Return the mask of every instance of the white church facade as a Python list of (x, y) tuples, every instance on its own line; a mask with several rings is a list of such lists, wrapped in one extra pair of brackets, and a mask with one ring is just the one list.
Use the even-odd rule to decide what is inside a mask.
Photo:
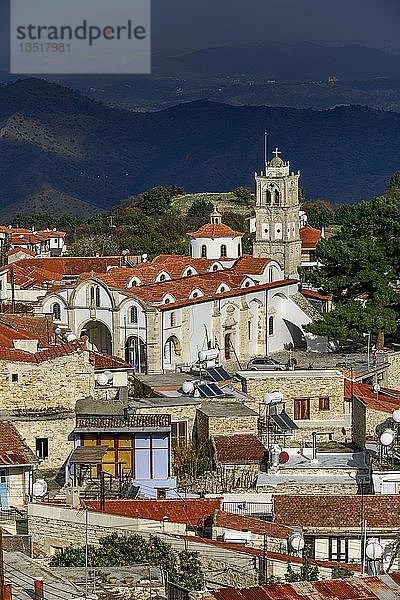
[[(221, 215), (216, 211), (211, 215), (209, 223), (189, 235), (192, 256), (160, 255), (150, 262), (140, 264), (133, 268), (112, 266), (106, 273), (83, 273), (77, 282), (66, 286), (54, 287), (40, 302), (38, 309), (40, 313), (52, 313), (56, 324), (71, 331), (78, 336), (87, 335), (90, 341), (99, 351), (124, 357), (138, 371), (152, 373), (172, 371), (183, 365), (188, 366), (197, 360), (199, 351), (215, 347), (219, 349), (221, 362), (232, 369), (243, 368), (250, 358), (279, 351), (291, 344), (297, 347), (305, 342), (303, 327), (313, 320), (316, 311), (299, 292), (296, 266), (300, 259), (301, 247), (298, 222), (298, 175), (289, 174), (289, 165), (276, 156), (266, 167), (267, 180), (256, 178), (257, 192), (256, 220), (257, 230), (253, 255), (242, 255), (242, 233), (234, 231), (221, 222)], [(285, 229), (281, 237), (277, 232), (277, 223)], [(264, 233), (268, 224), (269, 237)]]

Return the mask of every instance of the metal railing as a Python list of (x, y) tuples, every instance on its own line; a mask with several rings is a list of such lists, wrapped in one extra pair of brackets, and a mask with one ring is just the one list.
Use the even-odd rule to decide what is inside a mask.
[(255, 502), (244, 501), (240, 502), (222, 502), (222, 509), (223, 511), (239, 515), (259, 517), (260, 516), (267, 517), (271, 517), (273, 513), (273, 504), (264, 502)]

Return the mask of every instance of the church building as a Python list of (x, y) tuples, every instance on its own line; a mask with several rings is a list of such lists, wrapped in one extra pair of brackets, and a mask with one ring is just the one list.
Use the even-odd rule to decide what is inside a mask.
[(243, 369), (250, 358), (279, 351), (291, 344), (296, 347), (306, 345), (307, 336), (302, 328), (320, 315), (300, 292), (297, 271), (301, 257), (301, 241), (299, 233), (299, 217), (298, 174), (290, 173), (289, 163), (282, 160), (276, 151), (273, 159), (265, 165), (265, 172), (256, 176), (256, 235), (253, 255), (243, 254), (242, 241), (243, 235), (222, 223), (222, 215), (216, 210), (211, 214), (209, 223), (188, 234), (191, 248), (190, 255), (159, 255), (150, 262), (130, 267), (110, 267), (106, 273), (82, 273), (77, 281), (53, 287), (40, 302), (38, 309), (41, 313), (52, 313), (57, 326), (70, 329), (76, 336), (87, 335), (91, 344), (99, 351), (123, 357), (139, 372), (162, 373), (193, 364), (202, 350), (218, 348), (221, 362), (229, 369)]

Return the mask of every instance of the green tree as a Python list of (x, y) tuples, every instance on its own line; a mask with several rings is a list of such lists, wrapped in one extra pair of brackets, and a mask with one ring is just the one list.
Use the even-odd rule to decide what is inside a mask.
[(231, 191), (237, 201), (242, 204), (248, 206), (254, 204), (254, 201), (255, 197), (253, 191), (246, 187), (238, 187)]
[(345, 566), (339, 564), (333, 568), (332, 573), (332, 579), (342, 579), (351, 578), (354, 574), (354, 572), (347, 565)]
[(332, 294), (335, 305), (333, 312), (324, 314), (324, 319), (306, 327), (312, 333), (345, 337), (360, 337), (364, 332), (371, 331), (378, 336), (377, 345), (378, 350), (383, 346), (384, 334), (396, 332), (399, 305), (398, 296), (395, 290), (400, 273), (400, 199), (375, 198), (371, 201), (362, 203), (352, 208), (351, 217), (338, 234), (320, 242), (317, 248), (318, 257), (324, 267), (309, 274), (309, 279), (324, 292)]
[[(93, 567), (127, 566), (147, 563), (154, 566), (161, 567), (168, 576), (168, 580), (191, 590), (197, 590), (204, 588), (204, 579), (198, 553), (185, 551), (177, 552), (173, 550), (171, 546), (157, 536), (150, 536), (148, 540), (137, 534), (129, 536), (120, 536), (114, 533), (101, 539), (98, 548), (89, 545), (89, 564)], [(77, 567), (85, 565), (85, 547), (68, 547), (57, 554), (50, 560), (50, 566), (59, 567)]]
[(289, 560), (288, 565), (287, 571), (285, 575), (285, 580), (290, 583), (294, 582), (305, 581), (317, 581), (319, 578), (319, 570), (317, 566), (312, 566), (310, 563), (310, 550), (308, 546), (306, 546), (303, 552), (302, 565), (299, 572), (295, 572), (292, 567)]
[(142, 193), (141, 209), (146, 215), (155, 216), (164, 214), (171, 207), (172, 196), (170, 188), (159, 186)]
[(387, 196), (392, 197), (400, 197), (400, 171), (397, 171), (391, 176), (387, 193)]
[(214, 206), (211, 202), (204, 199), (196, 199), (189, 208), (187, 212), (186, 221), (186, 228), (189, 232), (197, 229), (209, 221), (211, 212), (214, 210)]
[(328, 201), (316, 201), (314, 202), (305, 202), (302, 207), (306, 213), (308, 221), (308, 225), (312, 227), (320, 229), (334, 223), (335, 219), (335, 212), (333, 208)]

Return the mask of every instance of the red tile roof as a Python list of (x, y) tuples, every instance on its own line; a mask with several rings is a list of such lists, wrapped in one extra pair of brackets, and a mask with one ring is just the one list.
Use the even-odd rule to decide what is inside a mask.
[(245, 233), (235, 231), (226, 225), (222, 224), (214, 224), (208, 223), (199, 228), (197, 231), (187, 233), (188, 237), (201, 238), (209, 238), (213, 239), (218, 238), (231, 238), (240, 236), (242, 237)]
[(314, 495), (306, 496), (274, 495), (273, 500), (274, 507), (275, 523), (291, 526), (299, 526), (310, 529), (328, 528), (335, 529), (359, 528), (362, 511), (370, 529), (398, 529), (400, 524), (400, 495), (384, 495), (346, 496), (320, 496)]
[(300, 228), (300, 236), (302, 243), (302, 247), (305, 249), (315, 249), (317, 245), (321, 238), (322, 232), (321, 230), (313, 228), (309, 226), (305, 226), (307, 227)]
[(213, 442), (215, 450), (215, 458), (216, 462), (224, 464), (237, 464), (260, 463), (265, 459), (266, 449), (256, 435), (248, 434), (237, 434), (233, 435), (217, 435), (213, 436)]
[(378, 394), (373, 390), (373, 385), (359, 383), (345, 378), (345, 398), (350, 400), (352, 397), (356, 396), (368, 408), (386, 413), (391, 413), (396, 409), (400, 408), (400, 390), (398, 390), (387, 388), (381, 388)]
[(27, 255), (32, 256), (36, 256), (35, 252), (27, 248), (21, 247), (15, 247), (13, 248), (7, 252), (6, 251), (6, 256), (8, 257), (20, 252)]
[(308, 298), (324, 301), (327, 301), (332, 300), (332, 295), (323, 295), (313, 290), (302, 288), (301, 291), (302, 295)]
[(25, 443), (15, 427), (11, 422), (5, 421), (0, 421), (0, 466), (7, 466), (29, 464), (34, 464), (38, 462), (37, 458), (29, 447)]
[(106, 370), (130, 368), (130, 365), (126, 361), (118, 357), (110, 355), (106, 355), (99, 352), (94, 351), (90, 351), (90, 360), (94, 366), (95, 370), (101, 370), (108, 369)]
[(214, 520), (214, 524), (218, 527), (240, 531), (247, 530), (255, 534), (262, 535), (266, 534), (269, 536), (281, 539), (287, 539), (294, 531), (291, 527), (285, 526), (255, 518), (218, 511)]
[(109, 267), (122, 266), (122, 256), (110, 256), (108, 257), (37, 257), (30, 259), (23, 259), (14, 263), (22, 267), (31, 268), (35, 266), (50, 272), (56, 273), (60, 273), (65, 276), (78, 276), (82, 273), (87, 272), (105, 273)]
[[(137, 519), (147, 519), (161, 522), (166, 515), (170, 523), (184, 523), (191, 527), (197, 527), (200, 520), (209, 516), (213, 516), (215, 511), (220, 508), (221, 503), (221, 499), (151, 500), (111, 500), (107, 499), (105, 505), (105, 513), (129, 517)], [(100, 512), (100, 503), (96, 500), (85, 500), (86, 505), (95, 511)]]
[(213, 593), (210, 600), (311, 600), (364, 600), (377, 600), (382, 599), (393, 600), (400, 597), (400, 588), (396, 577), (391, 573), (391, 578), (371, 577), (360, 577), (343, 580), (327, 580), (312, 582), (303, 582), (267, 585), (258, 587), (246, 588), (223, 588)]

